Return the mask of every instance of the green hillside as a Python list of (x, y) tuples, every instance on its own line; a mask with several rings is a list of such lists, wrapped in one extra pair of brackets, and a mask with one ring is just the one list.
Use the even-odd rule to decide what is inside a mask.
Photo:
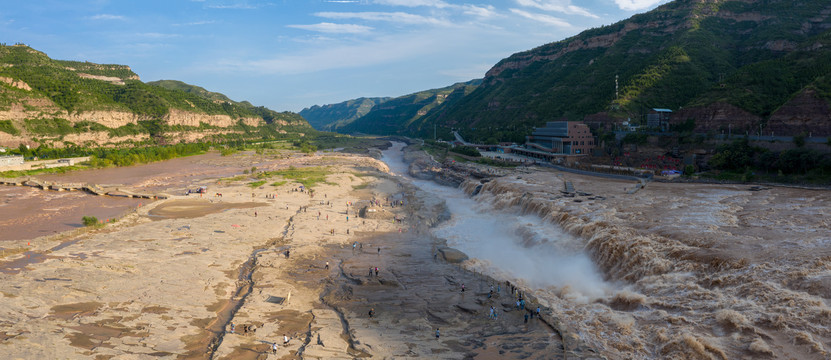
[[(423, 91), (395, 98), (373, 107), (367, 114), (352, 122), (336, 129), (340, 132), (351, 133), (363, 133), (389, 135), (408, 135), (426, 132), (427, 130), (421, 120), (442, 106), (448, 106), (472, 91), (481, 83), (481, 79), (477, 79), (442, 88)], [(432, 127), (428, 130), (432, 133)]]
[(316, 105), (302, 110), (299, 114), (309, 122), (315, 129), (320, 130), (332, 131), (344, 126), (368, 113), (374, 106), (387, 101), (392, 98), (387, 97), (377, 98), (362, 98), (350, 100), (339, 103), (320, 106)]
[(153, 85), (172, 90), (178, 90), (199, 96), (218, 103), (225, 102), (234, 102), (224, 94), (209, 91), (201, 87), (189, 84), (176, 80), (159, 80), (155, 81), (147, 82), (148, 85)]
[[(160, 141), (168, 131), (203, 131), (213, 126), (203, 123), (198, 126), (169, 125), (165, 120), (172, 109), (199, 116), (225, 115), (238, 123), (222, 133), (234, 132), (233, 137), (277, 136), (287, 132), (306, 132), (313, 129), (299, 115), (289, 112), (281, 113), (262, 107), (256, 107), (246, 102), (239, 103), (222, 100), (228, 97), (176, 81), (157, 82), (158, 86), (145, 83), (127, 66), (84, 62), (53, 60), (43, 53), (24, 45), (8, 46), (0, 43), (0, 110), (21, 112), (25, 119), (0, 119), (0, 131), (23, 138), (25, 142), (60, 141), (63, 136), (94, 131), (106, 131), (112, 136), (147, 134)], [(139, 121), (116, 128), (110, 128), (94, 121), (70, 121), (73, 116), (91, 112), (101, 113), (104, 118), (107, 113), (133, 113)], [(243, 120), (262, 118), (267, 125), (258, 127), (243, 124)]]
[(277, 124), (283, 126), (288, 126), (292, 129), (304, 131), (310, 130), (307, 122), (298, 114), (290, 112), (278, 112), (262, 106), (255, 106), (247, 101), (235, 102), (222, 93), (214, 92), (209, 91), (201, 87), (174, 80), (161, 80), (147, 83), (149, 85), (163, 88), (174, 92), (179, 91), (194, 95), (204, 100), (208, 100), (225, 108), (233, 109), (240, 108), (248, 112), (253, 116), (262, 118), (268, 124)]
[[(425, 136), (435, 124), (440, 128), (460, 127), (466, 138), (477, 141), (521, 141), (531, 128), (553, 120), (581, 120), (588, 115), (603, 113), (613, 118), (641, 121), (650, 108), (686, 109), (722, 103), (733, 105), (762, 119), (763, 124), (752, 124), (751, 129), (763, 125), (768, 116), (804, 90), (813, 89), (820, 98), (827, 102), (831, 99), (830, 61), (831, 3), (817, 0), (799, 1), (770, 0), (740, 1), (718, 0), (678, 0), (612, 25), (585, 31), (576, 36), (513, 55), (497, 63), (486, 75), (481, 86), (457, 101), (447, 101), (425, 116), (405, 124), (407, 134)], [(388, 133), (396, 129), (397, 119), (384, 126), (377, 125), (379, 118), (370, 119), (365, 116), (349, 127), (372, 133), (373, 126), (363, 125), (372, 122), (378, 129), (374, 133)]]

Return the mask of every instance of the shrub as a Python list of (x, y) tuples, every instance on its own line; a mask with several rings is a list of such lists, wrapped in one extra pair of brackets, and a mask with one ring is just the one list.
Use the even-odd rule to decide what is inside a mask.
[(83, 216), (82, 219), (83, 225), (89, 227), (98, 225), (98, 219), (94, 216)]
[(458, 146), (453, 149), (453, 152), (464, 155), (474, 157), (480, 157), (481, 155), (478, 150), (477, 148), (469, 146)]

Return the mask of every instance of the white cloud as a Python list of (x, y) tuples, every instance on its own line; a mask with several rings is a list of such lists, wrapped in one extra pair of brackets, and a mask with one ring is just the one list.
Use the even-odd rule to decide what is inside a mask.
[[(588, 10), (584, 8), (577, 6), (571, 4), (571, 0), (515, 0), (520, 6), (535, 8), (546, 11), (558, 12), (570, 15), (579, 15), (594, 18), (600, 18)], [(615, 0), (619, 2), (620, 0)]]
[(497, 16), (498, 14), (494, 7), (492, 5), (488, 5), (483, 7), (482, 6), (470, 5), (467, 4), (462, 6), (462, 12), (466, 15), (474, 16), (480, 18), (489, 18)]
[(226, 71), (230, 70), (268, 74), (292, 75), (338, 69), (368, 67), (397, 62), (402, 60), (415, 58), (435, 51), (435, 38), (428, 34), (417, 34), (406, 38), (396, 37), (386, 37), (370, 42), (363, 42), (353, 45), (331, 46), (318, 48), (290, 55), (279, 55), (273, 58), (254, 61), (222, 61), (214, 71)]
[(571, 24), (559, 18), (543, 14), (532, 13), (522, 10), (513, 8), (509, 10), (513, 13), (529, 19), (544, 23), (550, 25), (560, 27), (571, 27)]
[(441, 0), (374, 0), (373, 2), (377, 4), (385, 5), (398, 6), (415, 7), (424, 6), (442, 8), (450, 7), (451, 5)]
[(173, 26), (192, 26), (205, 25), (217, 23), (217, 21), (213, 20), (205, 20), (203, 21), (198, 21), (185, 23), (177, 24), (173, 24)]
[(120, 15), (106, 14), (99, 14), (89, 17), (89, 19), (94, 20), (125, 20), (125, 17)]
[(259, 7), (258, 6), (247, 4), (249, 3), (237, 3), (235, 4), (229, 4), (211, 5), (207, 6), (208, 8), (217, 9), (240, 9), (247, 10), (256, 9)]
[(304, 25), (287, 25), (287, 27), (319, 32), (326, 33), (346, 33), (353, 34), (366, 33), (370, 32), (373, 28), (368, 26), (353, 24), (339, 24), (324, 22), (323, 23)]
[(668, 0), (613, 0), (618, 6), (620, 8), (627, 11), (635, 11), (650, 8), (660, 3), (666, 2)]
[(178, 34), (169, 34), (150, 32), (146, 32), (148, 33), (137, 33), (136, 36), (139, 37), (157, 39), (170, 38), (174, 38), (182, 36)]
[(397, 23), (414, 24), (423, 24), (448, 25), (448, 22), (435, 18), (402, 12), (319, 12), (314, 14), (315, 16), (333, 19), (359, 19), (373, 21), (384, 21)]

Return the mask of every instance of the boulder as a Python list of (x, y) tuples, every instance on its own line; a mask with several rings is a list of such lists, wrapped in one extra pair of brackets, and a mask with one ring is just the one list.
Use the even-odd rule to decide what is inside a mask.
[(466, 254), (456, 249), (451, 248), (447, 247), (437, 249), (442, 256), (444, 260), (450, 263), (460, 263), (470, 258)]

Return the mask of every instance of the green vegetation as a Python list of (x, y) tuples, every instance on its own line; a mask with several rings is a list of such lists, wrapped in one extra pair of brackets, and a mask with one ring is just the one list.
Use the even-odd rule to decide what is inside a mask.
[(472, 157), (481, 157), (481, 155), (477, 148), (470, 146), (457, 146), (453, 148), (450, 151), (460, 154)]
[[(222, 141), (298, 138), (298, 132), (308, 132), (312, 130), (301, 116), (288, 112), (278, 112), (262, 107), (256, 107), (247, 102), (234, 102), (222, 94), (210, 92), (199, 87), (175, 81), (162, 81), (149, 84), (139, 81), (137, 75), (126, 66), (83, 62), (53, 60), (43, 53), (22, 45), (0, 46), (0, 72), (1, 76), (24, 82), (33, 89), (28, 91), (4, 84), (0, 86), (0, 108), (7, 109), (14, 104), (21, 104), (28, 110), (39, 110), (36, 106), (29, 105), (35, 100), (45, 103), (53, 103), (70, 114), (89, 111), (112, 111), (129, 112), (140, 116), (143, 120), (114, 129), (108, 128), (96, 123), (85, 122), (73, 124), (62, 118), (61, 113), (49, 108), (34, 119), (27, 119), (21, 123), (5, 120), (0, 124), (0, 131), (18, 135), (24, 128), (29, 136), (58, 138), (70, 134), (92, 131), (107, 131), (112, 137), (142, 134), (147, 134), (158, 144), (170, 143), (165, 134), (181, 131), (205, 130), (215, 128), (204, 123), (197, 126), (166, 125), (165, 118), (175, 109), (195, 114), (214, 115), (226, 115), (239, 123), (227, 129), (232, 133), (216, 135), (213, 140)], [(266, 125), (250, 126), (244, 124), (243, 119), (253, 119), (262, 118)], [(89, 76), (106, 77), (98, 80)]]
[[(450, 140), (450, 128), (458, 129), (469, 142), (494, 144), (503, 141), (522, 142), (534, 127), (555, 120), (583, 120), (588, 115), (600, 114), (621, 120), (629, 118), (640, 123), (651, 108), (685, 109), (727, 103), (760, 117), (764, 123), (771, 114), (802, 91), (810, 90), (823, 100), (831, 100), (831, 31), (821, 27), (805, 27), (827, 7), (821, 1), (793, 2), (771, 1), (749, 3), (736, 1), (709, 2), (674, 1), (648, 12), (611, 25), (588, 30), (576, 36), (512, 55), (496, 64), (478, 87), (453, 90), (442, 103), (414, 94), (390, 100), (337, 131), (376, 134), (396, 134)], [(690, 133), (684, 143), (695, 143), (703, 140)], [(640, 143), (642, 139), (629, 139), (628, 143)], [(679, 133), (691, 131), (685, 124)]]
[(368, 148), (380, 146), (385, 144), (389, 141), (362, 137), (357, 137), (335, 134), (321, 133), (310, 137), (309, 143), (319, 149), (331, 149), (342, 148), (341, 152), (356, 153), (365, 153)]
[(412, 135), (417, 134), (426, 138), (428, 132), (432, 137), (433, 129), (432, 123), (424, 123), (422, 120), (442, 107), (459, 99), (472, 91), (481, 83), (481, 79), (458, 83), (447, 87), (422, 91), (388, 100), (379, 106), (375, 106), (365, 115), (336, 129), (337, 131), (347, 133), (362, 133), (384, 135)]
[(90, 160), (90, 166), (95, 167), (124, 166), (172, 159), (172, 158), (202, 154), (211, 148), (210, 144), (204, 143), (183, 143), (170, 146), (155, 146), (140, 148), (102, 149), (96, 149), (93, 153)]
[(625, 144), (631, 144), (642, 145), (646, 144), (648, 139), (648, 135), (644, 133), (639, 133), (633, 132), (625, 135), (621, 141)]
[(30, 132), (45, 135), (64, 135), (76, 132), (76, 130), (69, 121), (62, 119), (54, 118), (52, 119), (28, 119), (24, 120), (24, 127)]
[(229, 156), (234, 154), (238, 152), (240, 150), (236, 148), (222, 148), (220, 151), (221, 156)]
[(271, 186), (275, 187), (279, 187), (286, 184), (287, 182), (286, 180), (282, 180), (280, 181), (276, 181), (270, 184)]
[(19, 134), (19, 130), (12, 124), (11, 120), (0, 120), (0, 131), (13, 135), (17, 135)]
[(318, 150), (317, 146), (311, 144), (308, 140), (304, 139), (293, 142), (293, 146), (295, 146), (300, 151), (308, 154), (313, 153)]
[(82, 219), (83, 226), (92, 227), (100, 225), (98, 219), (94, 216), (83, 216)]
[(80, 170), (88, 168), (87, 166), (79, 166), (69, 166), (50, 168), (41, 168), (23, 171), (15, 170), (0, 172), (0, 177), (9, 178), (25, 177), (30, 176), (49, 174), (61, 174), (77, 170)]
[(263, 174), (268, 177), (275, 176), (280, 176), (284, 178), (301, 184), (310, 189), (316, 185), (321, 183), (328, 184), (334, 184), (326, 181), (325, 177), (331, 173), (328, 167), (314, 167), (296, 168), (292, 166), (287, 169), (270, 172), (264, 172)]
[(719, 146), (716, 153), (711, 158), (709, 164), (716, 172), (710, 175), (722, 180), (745, 181), (759, 180), (792, 183), (822, 183), (827, 184), (831, 178), (831, 154), (824, 153), (814, 150), (801, 147), (779, 152), (774, 152), (762, 148), (750, 146), (747, 139), (737, 140), (732, 143)]
[(264, 180), (260, 180), (258, 181), (253, 182), (246, 184), (250, 187), (253, 188), (257, 188), (263, 185), (268, 181)]
[(518, 164), (511, 162), (499, 160), (488, 158), (483, 157), (477, 160), (474, 162), (485, 165), (498, 167), (513, 168), (518, 166)]
[(305, 119), (316, 129), (321, 130), (333, 131), (350, 123), (366, 114), (375, 106), (391, 99), (383, 96), (383, 98), (360, 98), (339, 103), (320, 106), (316, 105), (302, 110), (299, 114)]
[(35, 169), (26, 171), (8, 171), (0, 173), (0, 177), (15, 177), (51, 173), (60, 173), (87, 168), (97, 168), (115, 166), (126, 166), (144, 163), (166, 160), (178, 157), (189, 156), (204, 153), (213, 146), (208, 143), (183, 143), (169, 146), (154, 146), (123, 148), (88, 148), (72, 145), (62, 148), (54, 148), (43, 145), (33, 149), (28, 149), (24, 146), (11, 150), (12, 154), (22, 155), (27, 158), (34, 157), (41, 159), (54, 159), (74, 157), (90, 156), (90, 161), (84, 165), (79, 165), (63, 167)]

